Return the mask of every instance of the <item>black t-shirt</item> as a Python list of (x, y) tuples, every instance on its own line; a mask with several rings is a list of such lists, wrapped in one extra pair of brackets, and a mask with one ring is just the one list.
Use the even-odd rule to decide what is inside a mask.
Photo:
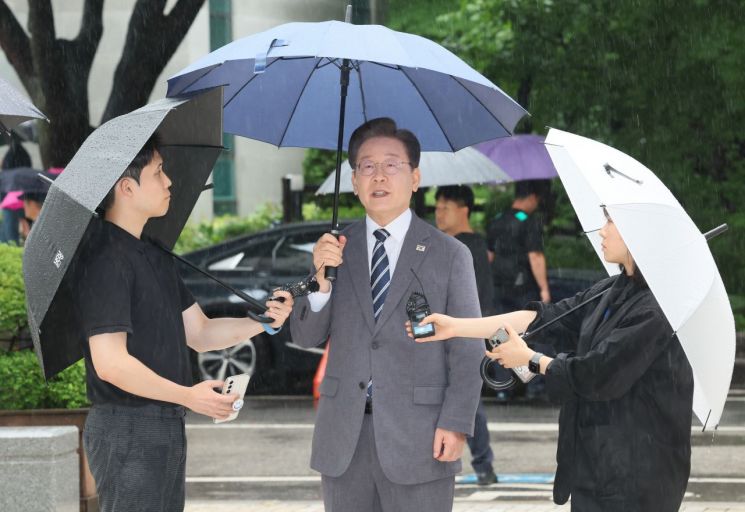
[(487, 231), (487, 242), (489, 249), (495, 253), (495, 258), (492, 264), (492, 272), (495, 287), (503, 293), (523, 293), (536, 291), (539, 289), (531, 270), (528, 257), (528, 252), (543, 252), (543, 243), (542, 228), (538, 217), (517, 209), (512, 208), (501, 213), (491, 222)]
[(454, 237), (467, 246), (472, 255), (475, 275), (482, 316), (489, 316), (494, 314), (494, 295), (493, 284), (490, 265), (488, 259), (487, 246), (483, 237), (475, 233), (459, 233)]
[(135, 406), (151, 403), (164, 403), (133, 395), (100, 379), (93, 368), (88, 340), (92, 336), (107, 333), (127, 332), (127, 352), (157, 374), (178, 384), (187, 386), (192, 384), (189, 356), (182, 315), (195, 301), (178, 275), (173, 259), (145, 237), (141, 240), (114, 224), (106, 221), (95, 221), (94, 233), (83, 249), (82, 264), (78, 265), (75, 283), (78, 314), (84, 334), (84, 349), (87, 377), (87, 391), (89, 400), (94, 404), (111, 404)]

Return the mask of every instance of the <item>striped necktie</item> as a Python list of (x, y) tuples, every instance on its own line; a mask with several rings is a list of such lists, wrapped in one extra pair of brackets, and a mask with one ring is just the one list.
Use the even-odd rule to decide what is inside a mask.
[(371, 275), (370, 280), (372, 292), (373, 312), (375, 321), (377, 321), (382, 310), (390, 283), (390, 277), (389, 262), (384, 244), (385, 240), (390, 236), (389, 232), (382, 228), (374, 231), (376, 242), (373, 251), (371, 266)]

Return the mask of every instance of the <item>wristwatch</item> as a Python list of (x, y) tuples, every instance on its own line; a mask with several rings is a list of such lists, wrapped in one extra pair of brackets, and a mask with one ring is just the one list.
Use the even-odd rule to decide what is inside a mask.
[(528, 366), (529, 371), (535, 374), (540, 374), (540, 359), (545, 355), (536, 351), (529, 361)]

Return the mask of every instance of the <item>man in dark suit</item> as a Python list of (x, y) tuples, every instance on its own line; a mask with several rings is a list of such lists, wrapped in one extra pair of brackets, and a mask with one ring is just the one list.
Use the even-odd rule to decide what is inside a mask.
[[(437, 344), (418, 344), (406, 335), (406, 303), (413, 293), (424, 293), (432, 310), (458, 316), (478, 316), (480, 312), (471, 254), (464, 245), (414, 216), (408, 206), (420, 182), (420, 143), (410, 131), (399, 129), (391, 119), (381, 118), (367, 122), (355, 130), (349, 142), (349, 160), (354, 169), (353, 187), (366, 211), (366, 218), (346, 228), (338, 239), (326, 233), (314, 247), (314, 262), (321, 291), (299, 300), (291, 316), (292, 340), (306, 347), (318, 345), (330, 337), (329, 358), (323, 382), (314, 435), (311, 467), (321, 472), (326, 511), (448, 511), (452, 509), (455, 474), (461, 470), (460, 459), (467, 435), (471, 435), (481, 387), (478, 368), (484, 353), (483, 340), (456, 338)], [(339, 266), (338, 279), (332, 284), (324, 278), (324, 266)]]

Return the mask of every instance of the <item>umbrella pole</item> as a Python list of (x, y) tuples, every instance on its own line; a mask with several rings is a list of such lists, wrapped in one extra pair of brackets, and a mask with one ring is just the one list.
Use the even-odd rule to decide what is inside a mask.
[(574, 312), (588, 304), (600, 298), (610, 290), (610, 287), (597, 294), (593, 296), (567, 311), (548, 322), (538, 327), (531, 331), (526, 331), (522, 336), (525, 340), (531, 337), (535, 334), (555, 323), (563, 318), (568, 315)]
[[(340, 180), (342, 157), (345, 113), (347, 93), (350, 71), (350, 64), (349, 59), (343, 59), (341, 68), (340, 81), (341, 88), (340, 93), (340, 108), (339, 121), (336, 162), (336, 169), (332, 213), (331, 234), (338, 238), (340, 234), (338, 219), (338, 207), (340, 192)], [(325, 278), (332, 282), (336, 280), (337, 272), (337, 267), (325, 266)]]
[[(234, 294), (246, 302), (248, 306), (255, 309), (261, 313), (265, 313), (266, 309), (265, 305), (246, 294), (246, 293), (231, 286), (215, 276), (205, 271), (199, 267), (180, 256), (174, 253), (158, 242), (154, 244), (163, 251), (189, 267), (215, 282)], [(272, 324), (275, 320), (269, 317), (258, 314), (248, 309), (247, 316), (260, 323)]]

